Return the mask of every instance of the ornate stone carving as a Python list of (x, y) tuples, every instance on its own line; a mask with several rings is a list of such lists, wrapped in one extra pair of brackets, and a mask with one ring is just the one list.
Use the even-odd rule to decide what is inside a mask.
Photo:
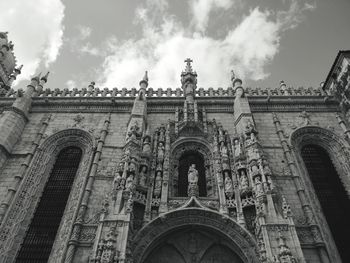
[(73, 226), (74, 214), (78, 208), (79, 196), (81, 196), (83, 190), (82, 186), (86, 180), (95, 143), (93, 138), (89, 133), (79, 129), (64, 130), (52, 135), (41, 144), (40, 149), (33, 158), (33, 163), (19, 190), (19, 194), (10, 207), (7, 216), (5, 218), (0, 230), (0, 257), (6, 258), (8, 252), (12, 249), (16, 252), (24, 236), (18, 236), (17, 233), (22, 229), (21, 233), (25, 233), (24, 229), (29, 226), (21, 224), (25, 218), (32, 218), (35, 206), (30, 205), (37, 202), (39, 197), (38, 193), (41, 193), (52, 168), (56, 155), (64, 148), (70, 146), (77, 146), (83, 150), (83, 155), (69, 199), (59, 228), (56, 237), (50, 257), (50, 262), (57, 262), (61, 260), (65, 252), (66, 246), (71, 230)]
[(148, 250), (152, 245), (152, 241), (157, 240), (157, 237), (162, 236), (169, 231), (173, 231), (182, 226), (187, 225), (203, 226), (211, 229), (217, 231), (231, 240), (232, 240), (232, 244), (240, 244), (235, 248), (235, 252), (246, 262), (251, 263), (258, 263), (259, 261), (257, 253), (257, 245), (254, 239), (249, 232), (240, 227), (239, 225), (228, 217), (211, 210), (205, 210), (201, 208), (190, 208), (186, 209), (176, 210), (175, 211), (167, 213), (160, 217), (154, 220), (150, 223), (142, 228), (142, 229), (133, 239), (132, 251), (134, 263), (139, 263), (143, 261), (144, 257)]

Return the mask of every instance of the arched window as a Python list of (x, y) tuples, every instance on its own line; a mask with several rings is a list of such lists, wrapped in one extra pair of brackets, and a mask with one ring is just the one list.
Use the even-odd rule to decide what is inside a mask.
[(185, 152), (181, 157), (179, 161), (178, 173), (179, 177), (178, 182), (178, 196), (183, 197), (187, 196), (188, 184), (188, 173), (189, 167), (194, 163), (198, 172), (198, 180), (199, 196), (207, 196), (207, 189), (206, 182), (205, 167), (204, 160), (201, 154), (191, 151), (189, 152)]
[(76, 147), (69, 147), (64, 149), (60, 152), (54, 165), (31, 222), (16, 260), (16, 262), (35, 262), (39, 263), (48, 261), (55, 238), (70, 192), (82, 155), (82, 151)]
[(350, 201), (336, 171), (328, 154), (322, 147), (315, 145), (306, 145), (301, 149), (301, 154), (312, 182), (326, 219), (343, 262), (350, 262), (350, 251), (349, 247), (350, 241), (350, 232), (349, 228), (350, 216)]

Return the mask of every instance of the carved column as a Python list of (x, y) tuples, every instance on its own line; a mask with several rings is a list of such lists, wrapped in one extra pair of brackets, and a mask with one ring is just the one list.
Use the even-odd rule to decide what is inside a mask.
[(69, 240), (65, 258), (66, 263), (72, 262), (74, 255), (77, 243), (79, 239), (81, 230), (88, 203), (98, 166), (98, 163), (100, 159), (103, 146), (108, 132), (108, 128), (110, 123), (110, 118), (111, 114), (108, 114), (104, 122), (104, 125), (100, 133), (100, 138), (99, 138), (93, 161), (89, 175), (78, 211), (76, 215), (70, 240)]
[(169, 183), (170, 177), (169, 179), (170, 153), (170, 120), (167, 125), (166, 131), (165, 134), (165, 155), (163, 165), (163, 174), (162, 189), (161, 198), (160, 202), (159, 213), (164, 213), (168, 211), (167, 203), (168, 197), (168, 191)]

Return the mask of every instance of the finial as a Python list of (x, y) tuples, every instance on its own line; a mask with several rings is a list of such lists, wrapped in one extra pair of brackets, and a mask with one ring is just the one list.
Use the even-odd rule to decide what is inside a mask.
[(49, 70), (41, 79), (41, 80), (45, 81), (46, 84), (50, 71), (49, 73)]
[(141, 88), (143, 87), (141, 85), (144, 84), (146, 84), (144, 85), (146, 86), (142, 88), (145, 88), (147, 88), (148, 84), (148, 71), (145, 71), (144, 77), (143, 78), (139, 83), (139, 84), (141, 87)]
[(147, 83), (148, 81), (148, 71), (145, 71), (145, 76), (144, 74), (143, 81), (144, 79)]
[(231, 81), (233, 82), (234, 81), (236, 77), (234, 71), (235, 70), (231, 70)]
[(19, 72), (17, 73), (20, 74), (23, 67), (23, 64), (21, 65), (17, 68), (14, 69)]
[(285, 82), (282, 80), (280, 82), (280, 88), (285, 88), (286, 86)]
[(37, 80), (39, 82), (42, 72), (41, 71), (38, 75), (33, 77), (32, 80)]
[(188, 58), (184, 61), (186, 64), (185, 72), (191, 73), (192, 72), (192, 68), (191, 63), (194, 61), (192, 59)]
[(87, 86), (90, 88), (94, 88), (95, 84), (94, 80), (93, 82), (92, 80), (91, 83)]

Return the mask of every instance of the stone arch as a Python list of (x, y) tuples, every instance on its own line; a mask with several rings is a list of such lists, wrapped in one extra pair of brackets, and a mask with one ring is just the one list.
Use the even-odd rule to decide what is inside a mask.
[(252, 263), (259, 262), (257, 252), (258, 250), (256, 242), (252, 235), (230, 218), (211, 210), (191, 207), (192, 208), (183, 208), (170, 212), (166, 213), (159, 217), (153, 220), (142, 228), (136, 236), (134, 237), (132, 247), (132, 252), (134, 263), (142, 263), (157, 244), (161, 238), (168, 234), (183, 228), (186, 227), (199, 227), (213, 231), (229, 241), (230, 246), (243, 262), (248, 263)]
[(91, 134), (83, 130), (74, 128), (60, 131), (50, 136), (40, 144), (27, 171), (2, 223), (0, 230), (0, 256), (7, 262), (12, 262), (16, 256), (31, 220), (39, 200), (59, 152), (66, 147), (74, 146), (82, 149), (82, 156), (67, 203), (64, 214), (62, 218), (50, 256), (50, 261), (54, 259), (58, 260), (63, 258), (77, 212), (78, 207), (83, 193), (93, 157), (95, 146), (95, 141)]
[(314, 144), (319, 146), (325, 149), (328, 153), (338, 173), (349, 198), (350, 198), (350, 176), (348, 176), (350, 173), (350, 164), (349, 160), (350, 154), (350, 147), (348, 143), (333, 132), (329, 130), (316, 126), (306, 126), (295, 130), (290, 137), (290, 144), (294, 150), (294, 152), (297, 156), (298, 160), (301, 160), (300, 153), (302, 147), (308, 144)]
[(343, 139), (331, 131), (317, 126), (306, 126), (295, 130), (291, 135), (289, 139), (293, 154), (296, 161), (296, 165), (301, 175), (301, 179), (305, 187), (306, 193), (309, 199), (313, 209), (316, 223), (319, 224), (321, 233), (331, 259), (335, 262), (340, 262), (340, 258), (337, 252), (336, 246), (327, 222), (322, 210), (320, 203), (317, 197), (316, 192), (301, 155), (302, 148), (307, 145), (316, 145), (323, 148), (327, 153), (336, 170), (348, 196), (350, 199), (350, 164), (349, 159), (350, 155), (349, 144)]
[(210, 145), (208, 141), (202, 138), (198, 137), (187, 137), (176, 140), (171, 146), (171, 150), (170, 157), (171, 155), (170, 166), (171, 170), (170, 191), (170, 196), (177, 196), (177, 187), (179, 176), (178, 172), (179, 162), (180, 158), (185, 154), (190, 152), (194, 152), (199, 154), (203, 158), (204, 162), (205, 170), (205, 176), (207, 195), (212, 197), (215, 196), (215, 180), (213, 180), (212, 173), (213, 166), (212, 159), (212, 153), (210, 149)]

